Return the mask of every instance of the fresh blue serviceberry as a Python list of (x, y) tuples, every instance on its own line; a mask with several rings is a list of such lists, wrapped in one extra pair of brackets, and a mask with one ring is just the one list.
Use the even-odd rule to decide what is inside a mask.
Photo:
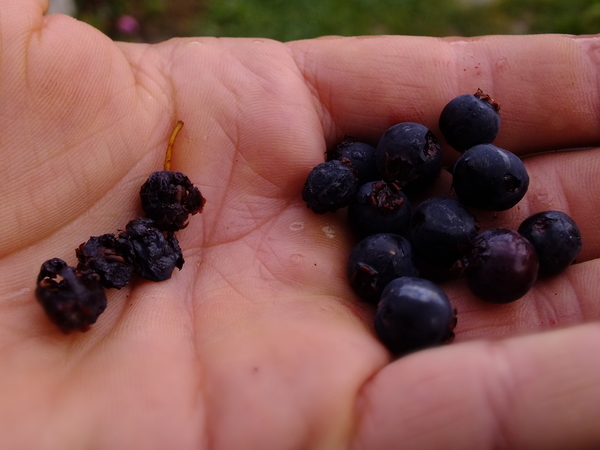
[(573, 219), (563, 212), (551, 210), (534, 214), (523, 221), (517, 230), (531, 242), (539, 257), (539, 271), (540, 275), (548, 276), (555, 275), (563, 271), (574, 262), (582, 247), (581, 232)]
[(327, 160), (337, 160), (349, 162), (351, 166), (354, 170), (360, 186), (361, 185), (370, 181), (381, 179), (375, 163), (375, 148), (369, 144), (353, 140), (349, 138), (345, 138), (344, 140), (334, 147), (328, 150), (326, 154)]
[(480, 299), (493, 303), (508, 303), (523, 297), (531, 288), (537, 279), (539, 263), (537, 254), (532, 244), (524, 237), (516, 231), (500, 228), (496, 228), (482, 232), (474, 239), (471, 250), (457, 263), (457, 267), (464, 271), (468, 287)]
[(320, 164), (314, 167), (309, 174), (302, 191), (302, 198), (310, 209), (316, 213), (321, 214), (328, 212), (333, 212), (348, 205), (359, 187), (357, 179), (353, 170), (348, 163), (337, 160), (332, 160)]
[(128, 223), (126, 227), (125, 232), (120, 234), (121, 238), (129, 239), (132, 245), (134, 253), (134, 271), (142, 278), (153, 281), (163, 281), (170, 278), (175, 267), (181, 269), (184, 263), (184, 259), (176, 237), (173, 232), (164, 231), (157, 227), (155, 223), (149, 218), (139, 218)]
[(494, 211), (504, 211), (514, 206), (524, 197), (529, 185), (529, 177), (523, 162), (514, 154), (506, 150), (497, 147), (492, 144), (482, 144), (471, 148), (462, 154), (455, 164), (453, 170), (453, 187), (456, 194), (463, 203), (470, 207)]
[(474, 95), (461, 95), (451, 100), (443, 109), (439, 119), (439, 127), (442, 134), (450, 146), (461, 153), (476, 145), (491, 143), (498, 135), (500, 123), (499, 105), (479, 88)]
[(147, 217), (153, 220), (158, 227), (165, 230), (176, 231), (187, 226), (187, 218), (202, 211), (205, 201), (198, 188), (194, 186), (187, 176), (180, 172), (172, 172), (168, 170), (164, 170), (152, 173), (141, 187), (140, 194), (142, 207)]
[(449, 269), (467, 250), (479, 231), (479, 227), (476, 217), (463, 203), (456, 199), (447, 197), (434, 197), (424, 201), (416, 207), (413, 216), (409, 239), (412, 245), (413, 253), (416, 261), (433, 267)]
[(442, 156), (440, 146), (434, 134), (425, 126), (417, 123), (405, 122), (394, 125), (385, 132), (380, 139), (376, 148), (376, 161), (379, 172), (384, 180), (396, 184), (405, 190), (414, 192), (426, 189), (432, 185), (439, 176), (442, 166)]
[(372, 234), (383, 233), (405, 234), (410, 226), (412, 210), (409, 200), (396, 184), (379, 181), (373, 181), (363, 185), (355, 195), (348, 208), (348, 218), (351, 226), (356, 233), (362, 237)]
[(104, 235), (92, 237), (85, 243), (81, 244), (76, 250), (76, 255), (79, 261), (77, 269), (82, 272), (93, 272), (99, 275), (102, 286), (106, 288), (115, 288), (120, 289), (128, 284), (133, 270), (134, 253), (132, 244), (128, 238), (111, 234), (104, 234)]
[(81, 272), (73, 267), (69, 267), (66, 262), (58, 258), (54, 258), (43, 262), (37, 280), (35, 295), (50, 320), (58, 326), (63, 333), (67, 334), (74, 331), (87, 331), (105, 309), (107, 305), (107, 300), (102, 286), (100, 282), (100, 276), (92, 272)]
[(424, 279), (411, 277), (401, 277), (393, 280), (386, 286), (381, 295), (375, 318), (375, 330), (382, 343), (397, 357), (410, 353), (450, 342), (454, 337), (453, 331), (457, 322), (456, 313), (444, 291), (432, 282)]
[(418, 273), (413, 263), (409, 240), (399, 235), (385, 233), (381, 233), (368, 236), (358, 242), (351, 252), (348, 259), (347, 272), (350, 284), (353, 289), (362, 300), (375, 305), (379, 300), (381, 292), (388, 283), (395, 278), (406, 276), (417, 276)]

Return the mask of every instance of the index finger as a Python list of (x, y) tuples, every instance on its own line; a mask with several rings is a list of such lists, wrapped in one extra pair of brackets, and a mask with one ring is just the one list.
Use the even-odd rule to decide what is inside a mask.
[(374, 37), (334, 38), (290, 43), (297, 62), (321, 107), (321, 116), (328, 143), (333, 144), (345, 134), (375, 142), (384, 130), (395, 123), (410, 121), (422, 123), (440, 137), (437, 121), (445, 104), (454, 97), (466, 93), (473, 93), (480, 88), (500, 103), (502, 122), (499, 136), (494, 143), (520, 155), (554, 149), (600, 145), (598, 77), (600, 39), (596, 37), (579, 37), (560, 35), (535, 35), (531, 36), (490, 36), (467, 39), (393, 36)]

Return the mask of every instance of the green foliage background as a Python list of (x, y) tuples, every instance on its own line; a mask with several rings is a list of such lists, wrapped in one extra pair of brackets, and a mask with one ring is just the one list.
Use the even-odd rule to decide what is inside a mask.
[[(391, 34), (442, 36), (455, 35), (468, 36), (491, 34), (563, 33), (574, 34), (592, 34), (600, 32), (600, 0), (78, 0), (78, 17), (117, 39), (154, 42), (177, 36), (224, 36), (263, 37), (285, 41), (329, 35), (358, 35)], [(129, 36), (119, 31), (117, 21), (123, 15), (132, 15), (140, 24), (139, 32)]]

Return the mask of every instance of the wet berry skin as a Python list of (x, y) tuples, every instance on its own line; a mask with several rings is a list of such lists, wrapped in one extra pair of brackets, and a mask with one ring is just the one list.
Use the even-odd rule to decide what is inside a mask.
[(163, 281), (170, 278), (175, 268), (181, 269), (184, 263), (184, 259), (176, 237), (173, 232), (167, 232), (160, 230), (152, 220), (148, 218), (139, 218), (128, 223), (125, 232), (120, 234), (120, 237), (129, 239), (132, 245), (134, 253), (134, 271), (142, 278), (153, 281)]
[(461, 153), (476, 145), (491, 143), (497, 136), (500, 126), (500, 117), (498, 105), (479, 89), (475, 95), (461, 95), (451, 100), (443, 109), (439, 119), (439, 127), (442, 134), (450, 146)]
[(523, 163), (515, 154), (490, 144), (482, 144), (471, 148), (461, 155), (453, 167), (453, 187), (456, 194), (463, 203), (470, 207), (493, 211), (504, 211), (516, 205), (524, 197), (529, 185), (529, 176)]
[(581, 232), (573, 219), (563, 212), (551, 210), (534, 214), (523, 221), (517, 231), (528, 239), (536, 250), (539, 258), (539, 273), (543, 276), (551, 276), (559, 274), (575, 261), (582, 247)]
[(508, 303), (523, 297), (531, 288), (537, 279), (539, 263), (537, 254), (532, 244), (524, 237), (516, 231), (500, 228), (495, 228), (481, 233), (474, 239), (471, 251), (464, 256), (458, 264), (464, 269), (468, 287), (476, 296), (485, 301), (493, 303)]
[(133, 270), (133, 266), (134, 254), (132, 245), (129, 239), (121, 236), (116, 236), (113, 234), (104, 234), (104, 235), (92, 237), (85, 243), (81, 244), (76, 250), (76, 255), (79, 262), (77, 268), (80, 271), (97, 273), (100, 277), (100, 281), (103, 287), (120, 289), (128, 284)]
[(365, 184), (358, 190), (348, 208), (348, 219), (351, 226), (358, 236), (363, 237), (371, 234), (384, 233), (391, 233), (403, 235), (407, 232), (411, 221), (412, 209), (409, 199), (395, 184), (381, 181), (374, 181)]
[(441, 345), (450, 342), (454, 336), (453, 331), (456, 325), (456, 313), (443, 290), (432, 282), (424, 279), (411, 277), (401, 277), (393, 280), (386, 286), (381, 295), (375, 318), (375, 330), (382, 343), (397, 357), (420, 350)]
[(399, 235), (384, 233), (369, 235), (357, 243), (348, 258), (347, 273), (351, 287), (362, 300), (374, 305), (378, 303), (381, 292), (390, 281), (396, 278), (404, 276), (417, 276), (418, 273), (413, 263), (409, 240)]
[(333, 212), (348, 205), (359, 187), (357, 179), (353, 170), (350, 165), (338, 160), (332, 160), (320, 164), (314, 167), (309, 174), (302, 191), (302, 198), (307, 203), (307, 207), (316, 213), (321, 214), (328, 212)]
[(63, 333), (67, 334), (74, 331), (87, 331), (91, 325), (95, 323), (107, 306), (107, 301), (104, 290), (100, 283), (100, 278), (97, 274), (79, 272), (74, 268), (68, 266), (66, 262), (58, 258), (53, 258), (43, 263), (38, 276), (35, 294), (38, 301), (51, 321), (57, 325)]
[(152, 173), (141, 187), (140, 194), (142, 207), (147, 217), (153, 220), (163, 230), (176, 231), (185, 227), (189, 216), (202, 211), (205, 201), (198, 188), (194, 186), (187, 176), (180, 172), (173, 172), (165, 170)]
[(436, 138), (428, 128), (418, 123), (404, 122), (390, 127), (381, 137), (376, 148), (376, 163), (383, 180), (394, 183), (408, 192), (418, 192), (431, 186), (439, 176), (442, 166), (442, 156), (440, 147)]
[(479, 226), (476, 218), (472, 212), (457, 199), (446, 197), (433, 197), (419, 204), (414, 211), (409, 239), (412, 245), (415, 260), (433, 267), (449, 269), (467, 250), (479, 231)]
[(327, 160), (344, 160), (348, 161), (355, 172), (359, 185), (372, 181), (378, 180), (380, 176), (375, 163), (375, 148), (369, 144), (344, 138), (338, 145), (327, 151)]

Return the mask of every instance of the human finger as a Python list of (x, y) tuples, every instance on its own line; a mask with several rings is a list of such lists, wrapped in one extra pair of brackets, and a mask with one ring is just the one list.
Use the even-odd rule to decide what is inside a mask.
[(536, 449), (591, 449), (600, 447), (600, 434), (596, 419), (600, 413), (600, 359), (597, 354), (597, 342), (600, 337), (600, 326), (594, 324), (564, 330), (514, 338), (504, 341), (474, 342), (426, 351), (398, 360), (382, 369), (363, 389), (357, 404), (358, 422), (354, 450), (375, 448), (382, 449), (402, 448), (408, 450), (485, 448)]
[(490, 36), (467, 39), (449, 38), (405, 37), (401, 36), (338, 38), (290, 43), (298, 64), (321, 107), (321, 116), (330, 144), (347, 134), (375, 142), (385, 129), (398, 122), (409, 121), (424, 123), (439, 136), (437, 121), (444, 105), (455, 96), (482, 89), (500, 103), (502, 121), (500, 133), (496, 141), (498, 145), (520, 154), (552, 149), (600, 145), (600, 129), (597, 125), (600, 113), (600, 99), (597, 82), (600, 53), (596, 50), (600, 41), (597, 37), (580, 38), (558, 35)]
[(598, 301), (598, 293), (600, 285), (597, 275), (600, 269), (600, 260), (593, 260), (570, 267), (562, 274), (555, 277), (538, 279), (533, 289), (517, 301), (509, 304), (491, 304), (478, 299), (467, 290), (463, 280), (445, 284), (444, 289), (450, 297), (453, 305), (458, 310), (458, 322), (455, 330), (457, 342), (482, 338), (497, 338), (517, 335), (529, 332), (569, 327), (600, 319), (600, 305)]

